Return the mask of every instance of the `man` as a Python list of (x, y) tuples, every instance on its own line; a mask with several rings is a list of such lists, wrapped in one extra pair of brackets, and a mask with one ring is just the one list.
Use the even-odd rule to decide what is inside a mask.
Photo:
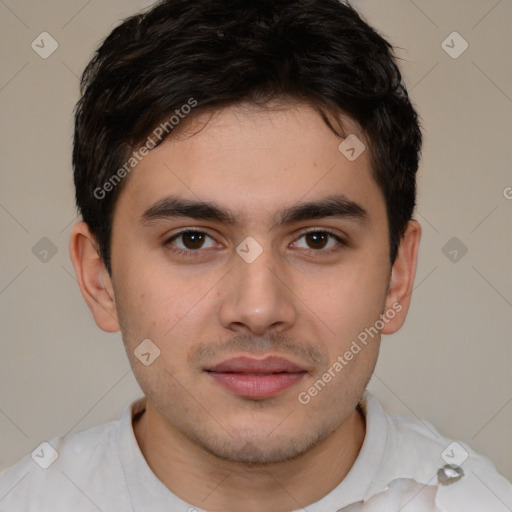
[(121, 24), (107, 37), (82, 75), (82, 97), (77, 105), (73, 159), (77, 203), (84, 220), (73, 228), (70, 251), (80, 288), (98, 326), (108, 332), (121, 331), (131, 365), (145, 397), (128, 406), (119, 421), (51, 441), (34, 455), (46, 461), (45, 465), (28, 456), (0, 477), (0, 511), (265, 511), (506, 511), (512, 508), (512, 487), (495, 469), (492, 463), (463, 444), (444, 438), (428, 424), (386, 413), (365, 389), (377, 361), (381, 334), (395, 333), (405, 321), (413, 286), (421, 230), (413, 215), (421, 132), (389, 45), (348, 6), (335, 0), (196, 0), (167, 0)]

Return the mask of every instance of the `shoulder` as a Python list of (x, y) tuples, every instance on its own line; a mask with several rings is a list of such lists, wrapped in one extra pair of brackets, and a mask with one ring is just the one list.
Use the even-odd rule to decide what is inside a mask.
[(388, 422), (388, 454), (402, 475), (414, 478), (418, 483), (437, 486), (436, 505), (441, 512), (480, 512), (485, 509), (495, 512), (509, 512), (512, 508), (512, 484), (499, 473), (493, 463), (486, 457), (476, 452), (465, 442), (448, 438), (440, 434), (432, 424), (421, 419), (392, 414), (386, 414)]
[(122, 471), (117, 451), (117, 434), (119, 422), (113, 421), (83, 431), (65, 436), (61, 436), (40, 444), (32, 453), (27, 455), (15, 464), (0, 473), (0, 512), (36, 512), (75, 510), (97, 510), (102, 505), (93, 503), (88, 495), (101, 488), (105, 475), (109, 475), (109, 483), (116, 487), (115, 476)]

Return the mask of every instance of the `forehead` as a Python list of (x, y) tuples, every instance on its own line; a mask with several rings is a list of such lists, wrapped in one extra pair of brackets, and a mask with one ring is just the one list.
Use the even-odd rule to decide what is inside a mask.
[[(149, 152), (132, 171), (118, 201), (116, 212), (125, 209), (132, 216), (141, 215), (152, 205), (170, 195), (199, 200), (209, 200), (219, 204), (229, 204), (230, 210), (242, 219), (261, 218), (267, 212), (275, 221), (275, 213), (284, 205), (315, 200), (341, 193), (349, 200), (364, 204), (371, 215), (384, 211), (384, 199), (372, 175), (369, 151), (365, 149), (354, 161), (338, 148), (344, 139), (335, 135), (316, 110), (309, 106), (297, 104), (282, 104), (272, 109), (243, 105), (232, 106), (209, 113), (202, 113), (187, 121), (184, 128), (168, 137), (164, 143)], [(363, 146), (364, 138), (355, 122), (344, 118), (343, 127), (350, 140), (360, 141), (361, 146), (354, 148), (359, 152)]]

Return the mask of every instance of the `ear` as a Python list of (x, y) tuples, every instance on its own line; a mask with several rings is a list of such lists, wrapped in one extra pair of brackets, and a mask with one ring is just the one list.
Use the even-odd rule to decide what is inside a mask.
[(421, 227), (417, 221), (411, 220), (408, 224), (406, 231), (401, 241), (396, 258), (393, 264), (391, 273), (390, 280), (385, 306), (385, 312), (395, 311), (395, 315), (391, 319), (391, 315), (387, 313), (388, 321), (382, 330), (382, 334), (391, 334), (399, 330), (405, 321), (410, 304), (416, 270), (418, 251), (421, 235)]
[(82, 295), (89, 307), (96, 323), (103, 330), (109, 332), (120, 331), (112, 283), (103, 261), (99, 254), (96, 241), (85, 222), (78, 222), (72, 230), (69, 249), (71, 258)]

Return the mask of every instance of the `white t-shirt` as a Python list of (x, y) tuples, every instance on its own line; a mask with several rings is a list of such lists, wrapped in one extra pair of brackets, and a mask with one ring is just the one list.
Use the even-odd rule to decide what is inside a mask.
[[(512, 512), (512, 485), (497, 472), (491, 461), (473, 452), (464, 442), (454, 442), (441, 436), (431, 424), (415, 419), (386, 413), (375, 397), (366, 392), (363, 406), (366, 422), (366, 434), (360, 453), (345, 479), (332, 491), (315, 503), (305, 506), (308, 512)], [(185, 502), (172, 493), (152, 472), (137, 444), (132, 425), (132, 417), (144, 409), (146, 401), (142, 398), (127, 406), (120, 419), (77, 433), (57, 438), (40, 446), (16, 464), (0, 473), (0, 512), (204, 512), (201, 508)]]

